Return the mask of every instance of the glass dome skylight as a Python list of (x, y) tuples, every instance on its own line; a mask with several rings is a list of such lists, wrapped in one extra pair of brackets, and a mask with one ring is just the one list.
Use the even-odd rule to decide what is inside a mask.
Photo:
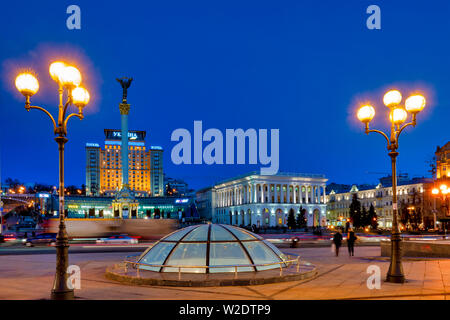
[[(179, 268), (182, 273), (208, 273), (235, 272), (235, 265), (238, 272), (249, 272), (280, 268), (279, 262), (285, 261), (285, 255), (276, 247), (262, 237), (243, 229), (229, 225), (215, 224), (206, 224), (187, 227), (176, 231), (159, 240), (156, 244), (145, 251), (139, 258), (137, 262), (141, 263), (138, 268), (159, 272), (179, 272), (178, 266), (194, 266)], [(261, 264), (272, 264), (262, 266)], [(283, 262), (282, 267), (286, 266)]]

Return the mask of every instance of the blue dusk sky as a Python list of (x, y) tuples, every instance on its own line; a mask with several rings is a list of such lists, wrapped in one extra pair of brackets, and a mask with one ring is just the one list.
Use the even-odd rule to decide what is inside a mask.
[[(2, 2), (0, 13), (0, 57), (1, 77), (0, 90), (0, 130), (2, 178), (13, 177), (25, 182), (42, 182), (56, 185), (58, 180), (57, 148), (49, 120), (40, 111), (25, 112), (23, 97), (14, 89), (14, 78), (20, 70), (32, 69), (40, 80), (40, 90), (32, 99), (33, 104), (46, 106), (56, 115), (57, 87), (48, 74), (48, 65), (55, 60), (65, 60), (79, 66), (92, 97), (83, 121), (71, 119), (66, 148), (66, 185), (85, 183), (85, 143), (92, 142), (104, 144), (103, 128), (120, 128), (119, 104), (122, 92), (116, 77), (129, 76), (135, 78), (127, 94), (130, 105), (129, 129), (147, 131), (146, 145), (161, 145), (164, 149), (164, 170), (167, 176), (184, 179), (194, 188), (201, 188), (217, 181), (259, 169), (261, 165), (174, 165), (170, 156), (175, 143), (169, 138), (176, 128), (185, 128), (192, 132), (194, 120), (202, 120), (204, 129), (217, 128), (225, 134), (225, 129), (280, 129), (280, 171), (325, 174), (329, 181), (341, 183), (376, 183), (379, 177), (390, 171), (390, 163), (382, 136), (364, 134), (362, 125), (355, 119), (354, 112), (360, 103), (370, 101), (377, 111), (374, 127), (387, 129), (387, 108), (382, 105), (382, 94), (389, 88), (399, 88), (404, 96), (419, 91), (426, 95), (428, 104), (423, 113), (419, 114), (417, 127), (407, 129), (400, 142), (398, 171), (415, 176), (428, 176), (429, 164), (436, 148), (449, 141), (450, 97), (450, 1), (366, 1), (362, 0), (330, 1), (234, 1), (180, 1), (23, 1)], [(381, 7), (381, 30), (370, 30), (366, 27), (367, 7), (373, 3)], [(81, 9), (81, 30), (70, 30), (66, 27), (67, 7), (76, 3)]]

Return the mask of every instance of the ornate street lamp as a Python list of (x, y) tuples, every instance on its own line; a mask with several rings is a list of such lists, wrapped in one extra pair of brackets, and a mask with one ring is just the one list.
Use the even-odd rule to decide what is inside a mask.
[[(66, 138), (68, 120), (73, 117), (78, 117), (80, 120), (84, 118), (83, 113), (83, 109), (89, 102), (89, 94), (87, 90), (80, 86), (81, 82), (81, 73), (74, 67), (58, 61), (51, 64), (49, 70), (52, 79), (58, 83), (59, 87), (59, 97), (58, 116), (57, 121), (44, 107), (34, 106), (30, 105), (30, 99), (39, 89), (39, 83), (36, 77), (32, 73), (28, 72), (22, 73), (17, 76), (15, 83), (17, 89), (26, 97), (25, 108), (28, 111), (35, 109), (43, 111), (49, 117), (52, 122), (55, 135), (55, 140), (58, 144), (59, 156), (59, 227), (56, 244), (56, 270), (53, 288), (51, 294), (52, 299), (74, 299), (74, 294), (73, 289), (69, 288), (67, 283), (68, 277), (67, 273), (68, 263), (68, 238), (65, 223), (64, 198), (64, 149), (65, 143), (69, 140)], [(72, 104), (78, 108), (78, 113), (66, 114), (68, 107)], [(67, 101), (63, 104), (64, 93), (67, 92)]]
[[(388, 154), (391, 158), (392, 173), (393, 211), (393, 217), (391, 235), (391, 255), (389, 271), (388, 270), (386, 281), (396, 283), (403, 283), (405, 279), (401, 262), (401, 238), (398, 220), (397, 187), (396, 160), (398, 154), (398, 143), (400, 135), (407, 126), (416, 126), (416, 116), (425, 106), (425, 98), (421, 95), (412, 95), (406, 99), (404, 106), (401, 106), (402, 96), (400, 92), (396, 90), (391, 90), (384, 95), (383, 102), (389, 109), (389, 118), (391, 125), (390, 136), (379, 130), (369, 130), (369, 124), (375, 115), (375, 109), (370, 105), (365, 105), (359, 108), (357, 115), (358, 119), (365, 124), (365, 133), (368, 134), (374, 132), (381, 134), (386, 139)], [(408, 117), (409, 112), (412, 116), (411, 122), (405, 123)]]

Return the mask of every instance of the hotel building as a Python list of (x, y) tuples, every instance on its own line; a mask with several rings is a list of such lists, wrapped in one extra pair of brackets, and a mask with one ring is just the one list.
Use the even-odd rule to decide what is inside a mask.
[[(86, 155), (87, 159), (86, 174), (86, 189), (87, 195), (97, 196), (99, 195), (112, 196), (122, 187), (121, 130), (105, 129), (105, 148), (101, 149), (99, 145), (91, 143), (86, 144)], [(145, 141), (146, 131), (140, 131), (128, 130), (128, 157), (129, 187), (138, 196), (163, 196), (163, 173), (162, 156), (163, 150), (161, 147), (153, 146), (147, 149), (145, 145)]]
[(296, 217), (302, 207), (307, 210), (307, 226), (326, 226), (326, 200), (325, 189), (327, 180), (324, 175), (314, 174), (280, 173), (276, 175), (260, 175), (257, 171), (218, 183), (212, 187), (199, 190), (196, 194), (200, 215), (211, 216), (211, 222), (245, 226), (254, 225), (264, 227), (286, 226), (289, 212), (293, 212)]

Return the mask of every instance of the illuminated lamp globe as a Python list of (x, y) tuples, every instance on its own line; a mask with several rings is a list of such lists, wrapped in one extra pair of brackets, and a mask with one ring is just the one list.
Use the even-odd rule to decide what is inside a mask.
[(372, 120), (375, 115), (375, 110), (372, 106), (368, 105), (367, 105), (360, 107), (357, 113), (357, 116), (360, 121), (364, 123), (368, 123)]
[(444, 191), (442, 190), (447, 190), (447, 185), (446, 184), (442, 184), (440, 187), (441, 190)]
[(88, 92), (85, 88), (81, 87), (76, 87), (72, 92), (72, 94), (73, 104), (77, 106), (78, 107), (83, 107), (87, 105), (90, 99), (90, 96)]
[(396, 125), (399, 125), (405, 122), (407, 118), (408, 115), (406, 110), (402, 108), (399, 107), (394, 109), (390, 112), (389, 118), (390, 116), (390, 121)]
[(81, 74), (78, 69), (72, 66), (67, 66), (62, 70), (58, 77), (61, 84), (67, 87), (72, 88), (76, 87), (80, 85), (82, 80)]
[(51, 64), (49, 68), (49, 72), (51, 76), (54, 81), (59, 82), (59, 79), (62, 73), (67, 66), (64, 62), (58, 61), (56, 61)]
[(423, 110), (425, 106), (426, 102), (425, 98), (421, 95), (411, 95), (413, 96), (408, 97), (405, 102), (405, 107), (408, 112), (410, 112), (414, 114), (419, 112)]
[(16, 78), (15, 83), (16, 87), (20, 93), (21, 92), (24, 96), (31, 96), (35, 94), (39, 89), (39, 83), (36, 77), (30, 73), (20, 73)]
[(384, 95), (383, 100), (384, 104), (388, 107), (392, 107), (401, 103), (402, 97), (401, 93), (397, 90), (390, 90)]
[(439, 189), (435, 188), (432, 189), (432, 194), (435, 195), (439, 194)]

